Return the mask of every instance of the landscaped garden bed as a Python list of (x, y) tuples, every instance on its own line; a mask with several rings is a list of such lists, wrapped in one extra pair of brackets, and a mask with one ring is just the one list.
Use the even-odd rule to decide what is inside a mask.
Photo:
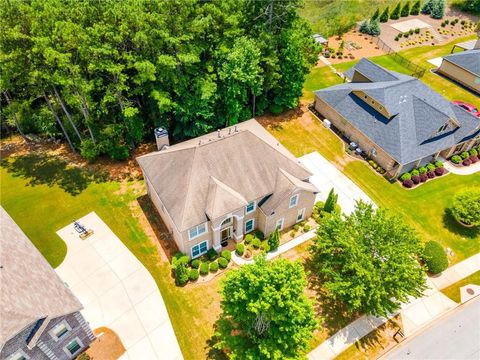
[(452, 164), (457, 167), (469, 166), (476, 163), (480, 160), (480, 147), (476, 147), (478, 148), (474, 148), (469, 151), (465, 151), (461, 153), (453, 155), (450, 159), (449, 159)]
[(443, 162), (439, 161), (434, 162), (436, 163), (430, 163), (425, 166), (423, 166), (405, 173), (400, 176), (399, 181), (402, 183), (403, 187), (410, 189), (418, 186), (428, 181), (437, 177), (441, 177), (449, 172), (444, 168)]
[(172, 259), (172, 269), (175, 279), (175, 283), (179, 286), (183, 286), (190, 282), (207, 282), (228, 268), (231, 264), (231, 252), (228, 250), (224, 250), (218, 253), (212, 247), (207, 253), (199, 258), (189, 260), (188, 256), (180, 252), (176, 253)]

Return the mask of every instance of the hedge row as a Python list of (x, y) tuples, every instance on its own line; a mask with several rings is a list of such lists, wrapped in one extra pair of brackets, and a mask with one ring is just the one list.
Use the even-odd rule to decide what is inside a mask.
[(430, 163), (417, 169), (414, 169), (409, 172), (404, 173), (400, 178), (400, 180), (405, 188), (411, 188), (418, 184), (426, 182), (429, 179), (435, 178), (436, 176), (440, 176), (445, 175), (446, 171), (442, 162), (437, 160), (435, 163)]

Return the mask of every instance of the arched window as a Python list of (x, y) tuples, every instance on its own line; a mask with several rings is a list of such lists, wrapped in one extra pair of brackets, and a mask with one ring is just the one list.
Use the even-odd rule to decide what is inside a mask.
[(222, 222), (220, 226), (223, 226), (231, 223), (232, 221), (232, 217), (228, 217), (230, 218), (227, 218)]

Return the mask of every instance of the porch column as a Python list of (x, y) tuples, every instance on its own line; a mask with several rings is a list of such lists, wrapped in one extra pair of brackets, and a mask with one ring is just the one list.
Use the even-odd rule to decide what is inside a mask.
[(398, 167), (393, 177), (393, 178), (397, 178), (400, 174), (401, 170), (403, 169), (403, 165), (398, 164)]
[(216, 228), (212, 228), (213, 234), (213, 248), (217, 251), (219, 251), (221, 248), (221, 240), (220, 227)]
[(240, 217), (235, 217), (236, 221), (234, 237), (235, 241), (238, 242), (243, 239), (244, 221), (244, 217), (242, 216)]

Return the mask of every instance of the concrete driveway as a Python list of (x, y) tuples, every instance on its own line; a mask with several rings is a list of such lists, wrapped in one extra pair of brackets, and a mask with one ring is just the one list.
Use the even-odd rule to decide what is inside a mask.
[(299, 160), (313, 175), (310, 180), (320, 191), (317, 195), (316, 201), (324, 201), (326, 200), (331, 189), (334, 188), (336, 193), (338, 194), (338, 202), (341, 207), (343, 212), (348, 215), (353, 211), (356, 201), (361, 200), (374, 204), (372, 200), (354, 183), (332, 164), (317, 152), (313, 152), (299, 158)]
[(127, 351), (121, 359), (183, 359), (164, 303), (155, 281), (147, 270), (98, 216), (93, 212), (78, 220), (88, 229), (92, 229), (95, 233), (85, 240), (80, 239), (72, 224), (56, 232), (67, 244), (67, 254), (65, 260), (56, 270), (59, 275), (68, 285), (84, 306), (82, 313), (93, 329), (104, 326), (116, 332)]

